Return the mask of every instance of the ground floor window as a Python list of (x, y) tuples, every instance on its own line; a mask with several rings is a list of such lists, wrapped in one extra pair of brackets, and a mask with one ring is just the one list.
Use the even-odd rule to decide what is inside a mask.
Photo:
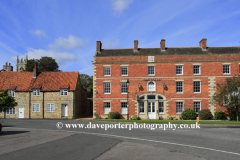
[(104, 102), (104, 114), (109, 114), (107, 113), (111, 112), (110, 102)]
[(159, 113), (164, 113), (164, 103), (163, 102), (159, 102)]
[(183, 102), (176, 102), (176, 113), (182, 113), (183, 109)]
[(201, 109), (201, 102), (194, 102), (194, 110), (198, 115), (198, 111), (202, 110)]
[(128, 114), (128, 103), (126, 102), (121, 102), (121, 113), (124, 114)]
[(33, 104), (32, 107), (32, 112), (40, 112), (40, 104)]
[(54, 112), (54, 104), (47, 104), (47, 112)]
[(8, 107), (10, 108), (6, 108), (6, 114), (9, 115), (15, 115), (15, 107)]
[(144, 113), (144, 102), (139, 102), (139, 113)]

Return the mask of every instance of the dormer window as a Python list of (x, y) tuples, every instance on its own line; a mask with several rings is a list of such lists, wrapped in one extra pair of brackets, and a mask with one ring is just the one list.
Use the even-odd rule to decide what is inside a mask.
[(33, 89), (33, 96), (40, 96), (40, 89)]
[(15, 97), (15, 90), (9, 90), (7, 91), (9, 96)]
[(68, 90), (66, 89), (60, 89), (60, 96), (67, 96), (68, 94)]

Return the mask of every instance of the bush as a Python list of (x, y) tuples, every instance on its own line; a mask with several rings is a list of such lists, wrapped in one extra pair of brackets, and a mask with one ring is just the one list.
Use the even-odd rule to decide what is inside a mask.
[(214, 114), (214, 118), (217, 120), (223, 120), (225, 116), (225, 113), (221, 111), (216, 111)]
[(229, 116), (230, 120), (237, 120), (236, 113), (236, 111), (232, 111), (234, 110), (230, 111), (229, 112)]
[(182, 112), (181, 116), (183, 119), (184, 120), (192, 120), (196, 119), (196, 115), (195, 111), (189, 108), (188, 108)]
[(213, 118), (213, 116), (209, 109), (203, 109), (198, 112), (199, 116), (199, 119), (202, 120), (212, 120)]
[(169, 120), (173, 120), (173, 117), (172, 116), (168, 116), (167, 119)]
[(136, 116), (138, 115), (133, 115), (132, 118), (132, 120), (140, 120), (140, 117)]
[(94, 117), (95, 115), (96, 119), (102, 119), (102, 118), (99, 114), (95, 113), (94, 112)]
[(121, 119), (122, 115), (118, 112), (109, 112), (108, 115), (108, 119)]

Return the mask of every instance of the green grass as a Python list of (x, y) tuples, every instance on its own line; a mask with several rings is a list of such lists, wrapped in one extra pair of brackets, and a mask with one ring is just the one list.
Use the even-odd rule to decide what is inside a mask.
[[(145, 123), (158, 123), (160, 124), (165, 123), (169, 123), (169, 122), (173, 124), (195, 124), (196, 122), (196, 121), (180, 120), (121, 120), (123, 119), (119, 120), (103, 120), (101, 119), (96, 121), (100, 121), (117, 122), (128, 122)], [(240, 121), (210, 121), (212, 120), (206, 121), (202, 121), (200, 120), (199, 124), (239, 124), (240, 126)]]

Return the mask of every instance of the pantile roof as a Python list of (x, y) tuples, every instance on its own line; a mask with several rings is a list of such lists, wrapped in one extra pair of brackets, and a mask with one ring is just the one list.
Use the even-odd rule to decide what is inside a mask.
[(32, 91), (32, 89), (40, 89), (41, 87), (41, 91), (59, 91), (59, 89), (64, 87), (65, 88), (70, 90), (68, 91), (74, 91), (76, 88), (79, 72), (45, 72), (39, 73), (36, 79), (33, 78), (33, 72), (15, 72), (9, 71), (11, 72), (0, 72), (0, 91), (5, 91), (8, 89), (17, 89), (14, 91)]

